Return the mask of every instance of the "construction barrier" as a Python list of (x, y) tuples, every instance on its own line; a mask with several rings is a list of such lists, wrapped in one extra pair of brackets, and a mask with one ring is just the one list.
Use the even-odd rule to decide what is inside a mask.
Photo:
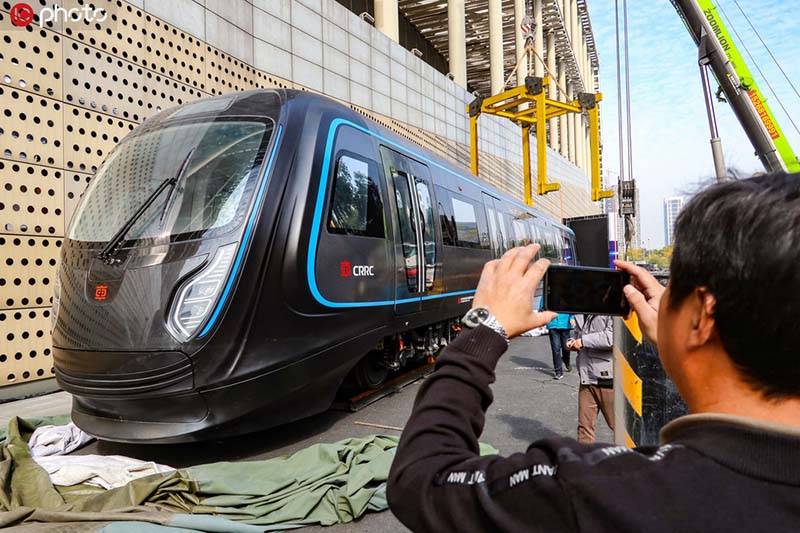
[(615, 440), (617, 444), (632, 447), (636, 446), (657, 445), (659, 441), (659, 431), (668, 422), (687, 413), (687, 409), (672, 381), (668, 378), (661, 365), (656, 347), (644, 340), (635, 313), (628, 319), (614, 318), (615, 389)]

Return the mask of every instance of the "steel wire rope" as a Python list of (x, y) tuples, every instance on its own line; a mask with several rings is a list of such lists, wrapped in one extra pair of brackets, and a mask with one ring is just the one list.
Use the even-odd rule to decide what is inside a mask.
[[(723, 16), (741, 44), (747, 54), (769, 89), (772, 95), (776, 100), (797, 133), (800, 134), (800, 129), (793, 119), (791, 115), (788, 111), (767, 77), (762, 70), (737, 30), (731, 18), (727, 14), (723, 7), (721, 1), (718, 6)], [(772, 55), (763, 40), (761, 40), (768, 52)], [(779, 69), (783, 72), (780, 66), (776, 61)], [(751, 28), (755, 30), (751, 23)], [(794, 86), (792, 86), (793, 90)]]
[(796, 95), (800, 98), (800, 93), (786, 73), (778, 61), (772, 53), (770, 49), (752, 23), (749, 18), (743, 10), (738, 1), (739, 0), (734, 0), (735, 4), (744, 17), (747, 22), (762, 44), (784, 77), (792, 88)]
[(625, 58), (624, 62), (626, 93), (626, 115), (627, 139), (628, 173), (628, 178), (633, 179), (633, 164), (632, 141), (631, 108), (630, 79), (629, 56), (629, 48), (628, 44), (629, 38), (628, 27), (627, 0), (623, 0), (623, 37)]
[(619, 179), (624, 181), (625, 171), (625, 159), (624, 144), (622, 99), (623, 97), (622, 89), (621, 66), (620, 43), (619, 10), (619, 0), (615, 0), (615, 24), (616, 46), (616, 64), (617, 86), (617, 102), (618, 138), (619, 160)]

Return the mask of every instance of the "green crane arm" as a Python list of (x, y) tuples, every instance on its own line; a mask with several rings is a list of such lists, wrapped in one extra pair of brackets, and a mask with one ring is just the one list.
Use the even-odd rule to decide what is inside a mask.
[(708, 36), (713, 36), (712, 52), (722, 52), (725, 57), (711, 58), (709, 65), (763, 164), (768, 171), (786, 170), (792, 172), (800, 172), (800, 163), (761, 92), (747, 65), (718, 14), (716, 6), (709, 0), (671, 0), (686, 24), (687, 28), (695, 41), (699, 46), (703, 25)]

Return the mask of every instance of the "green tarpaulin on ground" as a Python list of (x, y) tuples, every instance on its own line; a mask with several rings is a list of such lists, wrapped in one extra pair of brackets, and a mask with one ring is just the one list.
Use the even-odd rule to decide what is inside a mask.
[[(14, 526), (21, 531), (46, 531), (70, 524), (70, 531), (102, 531), (110, 533), (137, 531), (165, 533), (179, 531), (238, 532), (273, 531), (314, 524), (327, 525), (349, 522), (369, 511), (381, 511), (387, 508), (385, 489), (390, 466), (399, 439), (395, 436), (374, 436), (348, 439), (335, 443), (314, 445), (289, 456), (260, 461), (220, 462), (137, 479), (120, 488), (105, 490), (85, 485), (58, 487), (52, 485), (47, 473), (34, 462), (27, 447), (27, 441), (36, 426), (46, 423), (65, 423), (69, 419), (28, 421), (16, 418), (9, 423), (0, 461), (0, 527)], [(497, 453), (490, 446), (482, 449), (483, 453)]]

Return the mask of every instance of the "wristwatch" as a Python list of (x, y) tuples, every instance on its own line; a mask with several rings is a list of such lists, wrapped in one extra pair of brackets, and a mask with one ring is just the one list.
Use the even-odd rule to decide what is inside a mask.
[(502, 325), (497, 320), (488, 308), (478, 307), (469, 310), (464, 316), (461, 321), (464, 326), (468, 328), (473, 329), (481, 325), (483, 325), (493, 330), (501, 336), (508, 342), (508, 336)]

